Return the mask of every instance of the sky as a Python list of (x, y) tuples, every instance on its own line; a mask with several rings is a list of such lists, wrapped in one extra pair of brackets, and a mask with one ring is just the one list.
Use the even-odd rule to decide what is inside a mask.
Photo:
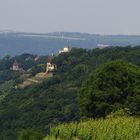
[(136, 35), (140, 35), (140, 16), (139, 18), (140, 10), (140, 0), (0, 0), (0, 30), (9, 30), (25, 32), (38, 32), (42, 33), (67, 31), (68, 32), (79, 32), (95, 34), (123, 34)]

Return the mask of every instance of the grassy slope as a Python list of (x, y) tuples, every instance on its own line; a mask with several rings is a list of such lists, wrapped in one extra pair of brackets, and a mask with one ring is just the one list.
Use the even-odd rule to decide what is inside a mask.
[(58, 127), (54, 128), (51, 129), (51, 138), (47, 137), (43, 140), (55, 140), (57, 139), (54, 137), (58, 137), (61, 138), (56, 140), (140, 140), (140, 119), (128, 117), (124, 117), (120, 118), (120, 117), (118, 118), (109, 119), (103, 120), (91, 120), (83, 122), (78, 123), (74, 123), (59, 125)]

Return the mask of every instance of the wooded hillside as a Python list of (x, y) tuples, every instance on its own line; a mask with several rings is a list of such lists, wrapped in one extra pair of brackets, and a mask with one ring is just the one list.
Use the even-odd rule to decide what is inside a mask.
[[(53, 78), (44, 80), (41, 84), (33, 85), (23, 89), (19, 89), (11, 88), (11, 83), (7, 82), (12, 80), (12, 84), (16, 85), (19, 81), (19, 73), (13, 74), (13, 71), (9, 71), (9, 67), (2, 68), (0, 74), (6, 72), (9, 74), (2, 74), (2, 79), (0, 76), (0, 80), (2, 84), (9, 84), (9, 88), (8, 92), (0, 102), (0, 136), (1, 140), (15, 140), (19, 134), (22, 129), (31, 128), (31, 129), (43, 132), (45, 134), (49, 132), (49, 128), (58, 124), (61, 122), (69, 122), (75, 120), (79, 120), (80, 118), (78, 104), (78, 95), (82, 84), (87, 78), (90, 74), (92, 72), (101, 65), (109, 61), (117, 60), (121, 60), (131, 63), (140, 67), (140, 47), (133, 47), (135, 48), (127, 47), (113, 47), (115, 48), (97, 49), (89, 50), (83, 49), (79, 49), (73, 48), (70, 53), (63, 54), (55, 57), (53, 61), (57, 66), (58, 68)], [(44, 59), (36, 64), (32, 65), (28, 65), (27, 70), (40, 64), (44, 64), (45, 63)], [(3, 63), (9, 65), (9, 60), (2, 59), (4, 60), (0, 60), (0, 67)], [(0, 86), (0, 94), (5, 94), (2, 90), (6, 85)]]

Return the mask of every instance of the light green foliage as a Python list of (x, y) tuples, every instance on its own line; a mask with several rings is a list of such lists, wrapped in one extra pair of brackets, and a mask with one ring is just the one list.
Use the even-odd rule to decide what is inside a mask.
[[(57, 139), (53, 136), (49, 137), (49, 136), (46, 137), (42, 140), (55, 140)], [(57, 140), (62, 140), (58, 138)]]
[[(119, 117), (117, 118), (108, 119), (102, 120), (91, 120), (83, 122), (77, 123), (64, 124), (57, 127), (51, 129), (51, 136), (53, 136), (62, 140), (71, 140), (75, 137), (77, 137), (77, 140), (139, 140), (140, 136), (140, 119), (136, 118), (126, 117)], [(57, 140), (59, 139), (49, 138), (51, 139), (47, 138), (44, 140)]]
[(18, 138), (18, 140), (42, 140), (43, 136), (41, 133), (28, 129), (27, 130), (23, 130), (20, 134)]

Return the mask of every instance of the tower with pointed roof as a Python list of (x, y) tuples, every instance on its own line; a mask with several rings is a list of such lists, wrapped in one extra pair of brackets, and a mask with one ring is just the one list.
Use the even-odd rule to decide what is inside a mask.
[(49, 55), (47, 64), (46, 69), (46, 73), (50, 73), (54, 72), (57, 68), (57, 66), (56, 65), (52, 63), (53, 58), (54, 57), (50, 56)]
[(12, 69), (14, 71), (18, 71), (20, 68), (18, 62), (15, 60), (13, 64)]

